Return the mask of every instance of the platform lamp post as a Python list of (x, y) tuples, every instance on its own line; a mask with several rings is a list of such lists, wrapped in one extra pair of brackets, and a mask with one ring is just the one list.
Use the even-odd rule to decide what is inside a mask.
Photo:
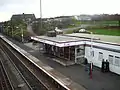
[(90, 58), (91, 56), (90, 60), (91, 58), (90, 63), (90, 77), (92, 80), (92, 72), (93, 66), (92, 68), (93, 61), (92, 60), (94, 55), (93, 46), (93, 33), (91, 32), (90, 31), (91, 35), (91, 40), (90, 53)]
[[(24, 32), (22, 26), (21, 28), (21, 34), (22, 44), (24, 41)], [(25, 16), (23, 12), (23, 22), (26, 23)]]
[(23, 29), (21, 27), (21, 31), (22, 41), (22, 44), (24, 40), (23, 37)]
[(12, 39), (13, 37), (13, 26), (11, 27), (12, 31)]
[(91, 32), (90, 31), (91, 35), (91, 45), (90, 49), (91, 55), (90, 53), (92, 59), (93, 56), (93, 52), (92, 54), (93, 50), (93, 33)]
[(11, 28), (12, 30), (11, 35), (13, 39), (13, 20), (11, 20)]

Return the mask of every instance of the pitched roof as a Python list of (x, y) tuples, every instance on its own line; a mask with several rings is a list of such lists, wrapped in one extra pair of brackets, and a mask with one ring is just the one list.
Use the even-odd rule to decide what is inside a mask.
[(34, 14), (14, 14), (16, 15), (12, 15), (11, 19), (24, 19), (31, 18), (31, 20), (34, 20), (36, 18)]

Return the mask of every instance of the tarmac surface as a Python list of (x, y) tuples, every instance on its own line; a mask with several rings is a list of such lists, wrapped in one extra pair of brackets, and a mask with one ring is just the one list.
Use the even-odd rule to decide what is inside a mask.
[(40, 60), (44, 63), (52, 67), (64, 75), (68, 77), (77, 83), (83, 86), (84, 87), (88, 90), (120, 90), (120, 75), (115, 74), (110, 72), (108, 73), (102, 73), (99, 68), (95, 67), (93, 69), (93, 73), (92, 71), (93, 75), (91, 80), (90, 78), (87, 71), (85, 71), (85, 67), (80, 65), (76, 65), (68, 66), (67, 67), (63, 66), (56, 62), (52, 60), (55, 57), (50, 57), (44, 54), (43, 54), (40, 52), (38, 47), (36, 46), (31, 47), (31, 44), (27, 43), (27, 44), (20, 43), (16, 41), (12, 40), (11, 41), (20, 47), (25, 50), (29, 53), (34, 56)]

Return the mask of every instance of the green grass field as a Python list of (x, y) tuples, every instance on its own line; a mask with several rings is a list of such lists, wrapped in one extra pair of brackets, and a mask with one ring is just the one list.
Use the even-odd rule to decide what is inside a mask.
[(88, 30), (94, 33), (95, 34), (110, 35), (116, 36), (120, 36), (120, 29), (90, 29), (92, 30)]
[[(120, 29), (89, 29), (91, 30), (87, 30), (94, 33), (95, 34), (106, 35), (119, 36), (120, 36)], [(63, 33), (67, 34), (70, 34), (74, 32), (74, 30), (68, 30)]]
[(118, 21), (81, 21), (81, 24), (118, 24)]
[(67, 30), (62, 32), (66, 33), (64, 34), (70, 34), (74, 32), (74, 30)]
[[(86, 27), (86, 31), (87, 30), (94, 33), (95, 34), (107, 35), (120, 36), (120, 28), (118, 27), (119, 25), (118, 21), (79, 21), (81, 22), (76, 22), (77, 25), (84, 24), (88, 25), (87, 24), (89, 25), (90, 24), (94, 26), (90, 26)], [(74, 32), (74, 30), (69, 30), (64, 32), (67, 34), (69, 34)], [(75, 26), (69, 26), (69, 28), (73, 28)], [(113, 27), (114, 26), (116, 27)]]

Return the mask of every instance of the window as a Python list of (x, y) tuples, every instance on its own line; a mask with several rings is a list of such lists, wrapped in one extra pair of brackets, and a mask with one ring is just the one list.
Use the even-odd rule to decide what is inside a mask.
[(109, 61), (109, 63), (113, 65), (113, 56), (111, 55), (109, 55), (109, 59), (108, 57)]
[(78, 47), (77, 52), (78, 53), (80, 53), (80, 49)]
[(84, 54), (84, 50), (83, 50), (79, 48), (77, 50), (77, 56), (85, 55)]
[(83, 50), (84, 50), (85, 46), (84, 45), (80, 45), (79, 48)]
[(98, 60), (102, 61), (103, 59), (103, 53), (101, 52), (99, 52), (99, 55)]
[(115, 56), (115, 66), (120, 66), (120, 57)]

